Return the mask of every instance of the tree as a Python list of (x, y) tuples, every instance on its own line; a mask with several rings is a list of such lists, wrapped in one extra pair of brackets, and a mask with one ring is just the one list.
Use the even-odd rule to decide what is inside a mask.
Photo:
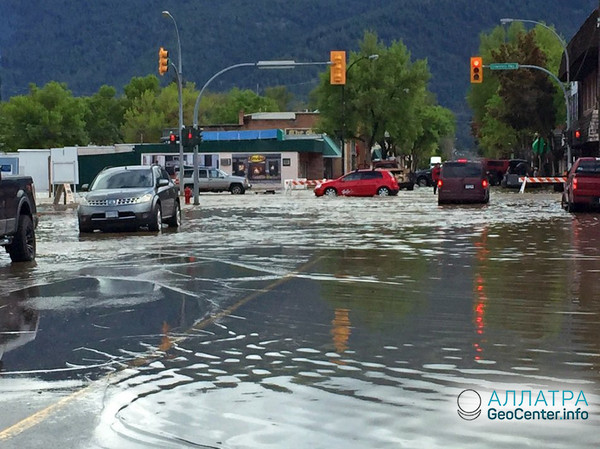
[(165, 126), (166, 118), (164, 111), (159, 108), (156, 95), (150, 90), (146, 90), (138, 97), (133, 100), (131, 105), (124, 115), (124, 122), (122, 128), (123, 137), (125, 142), (159, 142), (162, 135), (162, 131)]
[[(441, 110), (427, 110), (426, 106), (433, 106), (433, 96), (426, 90), (430, 75), (425, 59), (412, 62), (410, 53), (402, 42), (394, 42), (388, 47), (379, 41), (375, 33), (366, 32), (358, 53), (351, 52), (347, 69), (346, 85), (342, 86), (330, 85), (328, 72), (323, 74), (319, 86), (313, 91), (312, 96), (320, 113), (319, 127), (320, 131), (337, 136), (343, 134), (344, 138), (361, 139), (369, 149), (377, 142), (395, 154), (417, 155), (431, 150), (430, 138), (454, 127), (444, 126), (425, 137), (426, 130), (426, 119)], [(377, 60), (370, 60), (369, 55), (378, 54)], [(451, 117), (451, 112), (445, 111), (443, 117)], [(420, 146), (426, 143), (426, 148)]]
[(48, 82), (41, 90), (34, 84), (30, 85), (29, 95), (12, 97), (8, 102), (2, 105), (0, 123), (0, 141), (5, 142), (3, 151), (15, 151), (20, 148), (47, 148), (88, 144), (88, 136), (85, 130), (85, 116), (87, 112), (86, 102), (79, 98), (74, 98), (64, 83)]
[[(528, 157), (531, 152), (531, 144), (536, 133), (549, 138), (556, 124), (565, 120), (563, 96), (546, 74), (538, 70), (521, 68), (513, 71), (486, 71), (484, 83), (472, 86), (467, 98), (473, 111), (472, 134), (478, 140), (480, 154), (493, 158), (518, 157)], [(500, 26), (494, 28), (488, 35), (484, 34), (480, 35), (480, 52), (486, 65), (493, 62), (512, 62), (543, 67), (553, 72), (557, 72), (562, 52), (562, 46), (551, 31), (539, 25), (526, 34), (522, 23), (514, 22), (507, 30)]]
[(260, 96), (250, 90), (242, 90), (234, 88), (226, 94), (204, 94), (201, 101), (200, 108), (203, 118), (200, 122), (207, 124), (230, 123), (238, 123), (238, 115), (240, 111), (265, 112), (276, 112), (281, 111), (275, 99)]
[(125, 101), (116, 97), (116, 89), (111, 86), (103, 85), (96, 94), (86, 99), (88, 108), (85, 116), (86, 128), (89, 138), (90, 143), (98, 145), (113, 145), (111, 144), (122, 142), (121, 127), (123, 121)]
[(277, 105), (279, 111), (289, 111), (293, 101), (294, 101), (294, 95), (290, 92), (289, 92), (285, 86), (277, 86), (273, 87), (267, 87), (264, 92), (264, 96), (275, 101)]

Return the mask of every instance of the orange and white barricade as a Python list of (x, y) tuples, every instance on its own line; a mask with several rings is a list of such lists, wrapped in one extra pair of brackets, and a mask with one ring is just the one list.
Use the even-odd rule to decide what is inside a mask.
[(306, 190), (309, 186), (313, 187), (327, 179), (317, 180), (309, 180), (306, 178), (299, 178), (297, 179), (288, 179), (284, 180), (284, 188), (286, 192), (293, 190)]
[(558, 184), (566, 182), (566, 177), (530, 177), (524, 176), (526, 177), (519, 177), (519, 180), (522, 184), (520, 189), (520, 193), (524, 193), (525, 187), (528, 183), (533, 184)]

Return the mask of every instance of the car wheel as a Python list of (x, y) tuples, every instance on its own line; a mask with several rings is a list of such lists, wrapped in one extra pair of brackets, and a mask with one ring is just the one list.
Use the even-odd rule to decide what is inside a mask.
[(156, 232), (160, 231), (162, 224), (162, 217), (161, 208), (160, 204), (156, 204), (153, 214), (153, 218), (148, 227), (150, 232)]
[(175, 204), (175, 211), (173, 216), (169, 218), (166, 222), (169, 226), (170, 227), (174, 228), (178, 228), (181, 224), (181, 212), (180, 203), (177, 201)]
[(380, 196), (389, 196), (390, 194), (390, 190), (386, 187), (380, 187), (377, 191), (377, 195)]
[(577, 206), (575, 203), (568, 201), (567, 202), (567, 210), (569, 213), (573, 213), (577, 211)]
[(419, 178), (418, 177), (417, 183), (419, 186), (420, 187), (427, 187), (427, 179), (423, 177)]
[(233, 184), (232, 186), (231, 184), (230, 190), (231, 194), (243, 194), (244, 192), (244, 188), (239, 184)]
[(10, 257), (13, 262), (26, 262), (35, 260), (36, 250), (36, 244), (35, 231), (32, 219), (29, 215), (20, 215), (19, 218), (17, 231), (11, 244), (7, 247)]
[(332, 187), (328, 187), (330, 188), (326, 188), (324, 192), (324, 195), (329, 196), (333, 196), (331, 197), (337, 196), (337, 191)]

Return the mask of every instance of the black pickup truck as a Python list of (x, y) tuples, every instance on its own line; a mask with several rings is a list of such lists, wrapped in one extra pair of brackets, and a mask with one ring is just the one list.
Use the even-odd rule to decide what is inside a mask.
[(35, 260), (36, 244), (35, 229), (37, 225), (37, 215), (34, 186), (32, 178), (28, 176), (2, 176), (0, 171), (0, 245), (4, 246), (13, 262), (23, 262)]

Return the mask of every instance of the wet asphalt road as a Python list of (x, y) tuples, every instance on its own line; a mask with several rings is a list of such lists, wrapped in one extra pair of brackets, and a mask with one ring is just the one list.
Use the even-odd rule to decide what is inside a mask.
[[(11, 265), (7, 256), (0, 259), (1, 392), (0, 447), (61, 447), (70, 448), (215, 447), (229, 448), (404, 447), (592, 447), (597, 445), (598, 395), (600, 388), (600, 213), (569, 214), (559, 208), (560, 194), (536, 191), (523, 194), (494, 190), (488, 206), (438, 206), (430, 189), (419, 189), (390, 198), (316, 198), (306, 190), (274, 195), (202, 195), (200, 208), (186, 207), (181, 229), (79, 237), (74, 211), (43, 211), (38, 231), (38, 257), (35, 264)], [(553, 390), (583, 392), (587, 403), (576, 404), (590, 415), (586, 420), (539, 421), (492, 420), (487, 416), (493, 391), (508, 399), (507, 391), (536, 394)], [(472, 389), (481, 394), (483, 416), (468, 422), (457, 414), (461, 391)]]

